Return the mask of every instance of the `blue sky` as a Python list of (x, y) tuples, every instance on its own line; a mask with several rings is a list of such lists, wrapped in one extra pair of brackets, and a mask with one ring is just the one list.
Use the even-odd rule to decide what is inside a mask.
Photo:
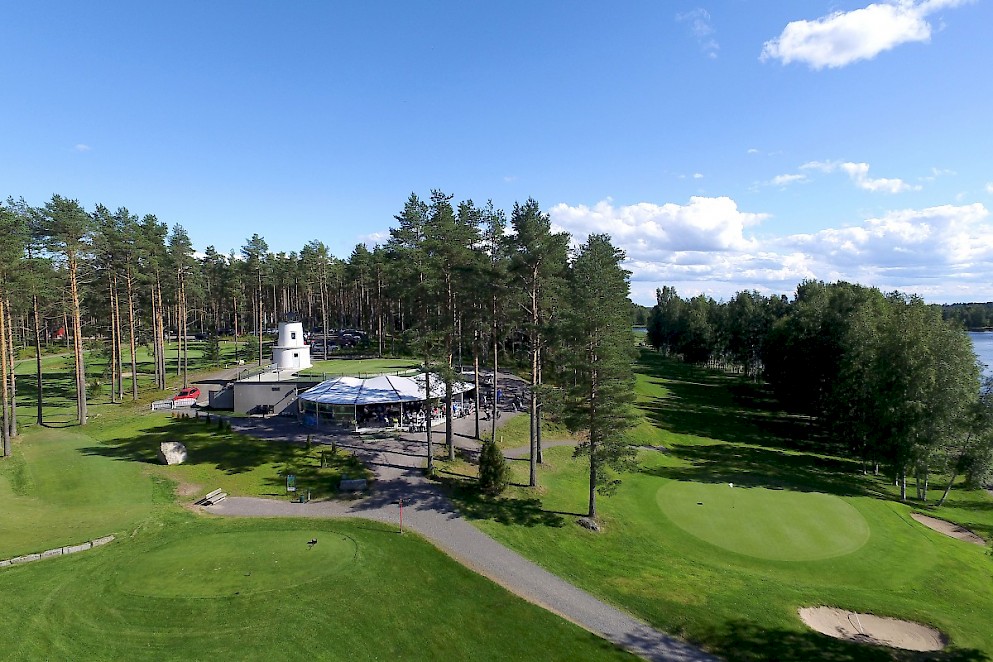
[(97, 202), (184, 225), (198, 248), (237, 249), (256, 231), (276, 250), (293, 251), (318, 238), (344, 258), (355, 244), (382, 238), (411, 191), (426, 198), (433, 188), (505, 209), (531, 196), (579, 241), (589, 232), (607, 232), (628, 252), (634, 300), (651, 304), (656, 286), (674, 285), (681, 294), (728, 298), (741, 289), (790, 294), (803, 278), (843, 279), (921, 294), (932, 302), (993, 300), (993, 85), (991, 80), (993, 8), (989, 0), (908, 0), (888, 2), (731, 0), (708, 2), (339, 2), (7, 3), (0, 29), (0, 68), (5, 98), (0, 107), (0, 193), (41, 205), (55, 193), (77, 199), (90, 210)]

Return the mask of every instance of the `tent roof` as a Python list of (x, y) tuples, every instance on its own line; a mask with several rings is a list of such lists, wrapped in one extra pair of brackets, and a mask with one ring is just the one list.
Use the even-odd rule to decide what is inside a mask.
[[(386, 375), (368, 379), (361, 379), (353, 377), (339, 377), (325, 381), (300, 394), (299, 398), (307, 401), (325, 404), (356, 405), (383, 404), (405, 402), (416, 402), (425, 400), (424, 375), (420, 374), (413, 377), (403, 377)], [(431, 397), (436, 398), (445, 397), (445, 384), (438, 375), (432, 374), (431, 385)], [(470, 390), (474, 386), (462, 381), (455, 381), (453, 385), (453, 393), (457, 394)]]

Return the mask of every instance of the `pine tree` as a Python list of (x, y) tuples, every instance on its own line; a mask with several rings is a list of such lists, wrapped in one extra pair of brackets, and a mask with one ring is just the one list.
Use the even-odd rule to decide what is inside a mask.
[(76, 200), (65, 199), (55, 194), (45, 207), (45, 235), (51, 250), (64, 258), (69, 281), (70, 306), (73, 342), (77, 409), (77, 418), (80, 425), (85, 425), (87, 421), (87, 386), (85, 378), (85, 370), (81, 321), (81, 297), (79, 281), (80, 262), (89, 251), (92, 228), (92, 220)]
[(620, 482), (611, 472), (630, 468), (636, 451), (623, 440), (624, 431), (633, 424), (634, 418), (630, 403), (634, 401), (632, 362), (633, 348), (629, 311), (629, 273), (620, 266), (625, 254), (612, 245), (608, 235), (591, 235), (581, 247), (571, 268), (571, 292), (572, 306), (567, 325), (568, 341), (571, 345), (570, 366), (573, 374), (564, 394), (564, 420), (572, 431), (585, 431), (587, 439), (576, 448), (574, 455), (589, 457), (589, 518), (597, 518), (596, 494), (609, 495)]
[(524, 314), (522, 327), (528, 339), (531, 377), (529, 400), (530, 438), (530, 486), (537, 486), (537, 464), (541, 462), (540, 431), (540, 414), (541, 372), (545, 342), (551, 332), (550, 325), (554, 312), (563, 309), (560, 299), (567, 267), (568, 244), (569, 236), (563, 232), (553, 234), (549, 217), (541, 212), (537, 201), (530, 199), (523, 205), (515, 204), (511, 219), (514, 232), (512, 243), (513, 257), (511, 269), (520, 293), (519, 305)]

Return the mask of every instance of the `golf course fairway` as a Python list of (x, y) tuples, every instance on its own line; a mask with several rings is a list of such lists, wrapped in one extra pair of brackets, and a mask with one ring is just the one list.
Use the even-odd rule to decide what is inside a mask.
[(353, 561), (358, 550), (353, 539), (337, 533), (291, 530), (262, 530), (258, 531), (230, 532), (175, 540), (133, 558), (134, 572), (123, 572), (118, 588), (126, 593), (151, 597), (215, 597), (250, 594), (292, 587), (318, 580), (341, 571)]
[(681, 529), (702, 540), (733, 552), (757, 558), (782, 561), (811, 561), (841, 556), (856, 551), (869, 540), (870, 526), (855, 508), (839, 497), (823, 493), (736, 486), (726, 483), (704, 483), (680, 481), (669, 481), (656, 492), (657, 504), (664, 514)]

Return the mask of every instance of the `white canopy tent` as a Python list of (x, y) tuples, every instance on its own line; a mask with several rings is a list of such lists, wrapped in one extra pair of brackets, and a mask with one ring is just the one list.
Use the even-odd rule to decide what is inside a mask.
[[(402, 419), (404, 403), (419, 403), (427, 400), (424, 374), (419, 374), (412, 377), (385, 375), (367, 379), (343, 376), (327, 380), (298, 395), (300, 410), (309, 408), (305, 403), (312, 403), (319, 424), (322, 409), (336, 411), (335, 407), (362, 407), (372, 405), (399, 405)], [(431, 373), (431, 399), (441, 399), (445, 397), (445, 383), (439, 375)], [(472, 389), (473, 385), (467, 382), (459, 380), (453, 383), (453, 395), (460, 395)]]

